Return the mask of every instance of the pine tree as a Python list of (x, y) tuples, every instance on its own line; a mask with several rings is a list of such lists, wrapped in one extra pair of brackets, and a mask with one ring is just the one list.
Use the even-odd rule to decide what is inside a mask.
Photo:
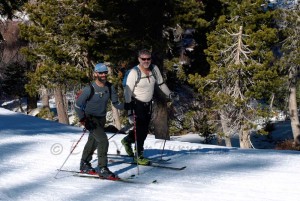
[(27, 78), (25, 74), (26, 70), (24, 66), (17, 62), (13, 62), (15, 63), (12, 63), (8, 66), (7, 67), (4, 72), (4, 79), (2, 82), (2, 89), (6, 96), (15, 99), (17, 99), (19, 103), (19, 107), (22, 112), (24, 112), (22, 106), (22, 98), (27, 95), (26, 94), (24, 86), (27, 82)]
[(264, 12), (261, 8), (262, 1), (256, 1), (248, 0), (244, 1), (234, 0), (229, 2), (221, 0), (224, 4), (225, 11), (223, 15), (219, 17), (217, 24), (216, 29), (207, 36), (208, 42), (208, 47), (206, 51), (207, 59), (210, 65), (210, 72), (208, 76), (202, 78), (199, 74), (191, 75), (189, 81), (196, 86), (201, 93), (210, 100), (213, 106), (210, 108), (218, 112), (225, 139), (226, 146), (231, 146), (230, 138), (233, 134), (238, 133), (240, 140), (240, 146), (243, 148), (250, 148), (249, 134), (253, 124), (252, 123), (259, 115), (263, 116), (263, 113), (257, 113), (260, 107), (256, 108), (252, 107), (253, 100), (257, 100), (268, 99), (281, 83), (277, 73), (277, 69), (270, 63), (275, 59), (271, 48), (277, 42), (277, 34), (276, 29), (272, 28), (273, 11)]
[(299, 5), (293, 9), (287, 9), (285, 8), (279, 9), (280, 13), (277, 23), (281, 31), (282, 35), (282, 44), (281, 48), (282, 56), (279, 63), (280, 66), (283, 66), (283, 70), (288, 77), (288, 83), (287, 83), (289, 94), (288, 98), (289, 102), (289, 113), (291, 121), (291, 125), (294, 139), (294, 144), (299, 147), (300, 143), (300, 130), (299, 126), (300, 124), (298, 114), (297, 99), (297, 87), (299, 79), (300, 55), (300, 30), (299, 26), (300, 12), (300, 7)]
[[(201, 19), (198, 15), (203, 13), (202, 5), (203, 4), (193, 0), (177, 1), (157, 0), (141, 1), (143, 0), (133, 1), (129, 0), (125, 1), (99, 1), (98, 1), (103, 9), (103, 11), (97, 15), (105, 18), (114, 31), (109, 37), (107, 44), (111, 46), (103, 46), (109, 56), (109, 61), (113, 62), (116, 66), (122, 66), (122, 68), (130, 68), (137, 64), (137, 53), (139, 49), (146, 48), (152, 50), (153, 56), (152, 62), (157, 65), (163, 73), (165, 72), (164, 61), (167, 57), (166, 54), (169, 50), (170, 43), (174, 43), (172, 36), (169, 39), (166, 35), (170, 27), (175, 27), (176, 23), (180, 23), (184, 27), (198, 26), (198, 24)], [(157, 138), (168, 139), (168, 123), (166, 101), (160, 93), (156, 93), (155, 100), (156, 108), (154, 112), (155, 118), (153, 118), (154, 122), (154, 132)]]
[(59, 122), (64, 123), (68, 123), (68, 119), (66, 111), (66, 107), (63, 94), (69, 87), (79, 83), (87, 76), (91, 75), (93, 63), (96, 63), (102, 52), (93, 52), (99, 49), (93, 48), (98, 42), (93, 36), (102, 31), (105, 36), (105, 27), (106, 23), (99, 21), (95, 22), (89, 17), (93, 12), (95, 1), (88, 1), (80, 0), (76, 1), (70, 0), (55, 1), (49, 0), (37, 0), (36, 3), (26, 4), (26, 10), (31, 21), (21, 26), (21, 34), (24, 39), (30, 42), (29, 46), (22, 51), (26, 54), (28, 60), (37, 66), (34, 72), (29, 73), (29, 83), (25, 88), (32, 94), (37, 92), (42, 86), (48, 89), (53, 89), (56, 100)]
[[(4, 78), (4, 85), (10, 82), (10, 81), (4, 77), (8, 77), (12, 80), (16, 79), (9, 76), (13, 75), (15, 72), (18, 77), (17, 71), (22, 74), (22, 76), (26, 76), (25, 69), (28, 70), (28, 65), (25, 60), (23, 55), (19, 52), (21, 48), (27, 44), (19, 38), (19, 31), (18, 24), (23, 20), (22, 16), (22, 7), (28, 0), (2, 0), (0, 3), (0, 16), (1, 14), (0, 27), (1, 31), (0, 36), (0, 79)], [(0, 96), (4, 95), (5, 90), (7, 92), (6, 95), (10, 95), (10, 97), (19, 98), (25, 98), (23, 97), (18, 97), (22, 94), (27, 96), (27, 108), (27, 112), (36, 107), (36, 101), (35, 97), (28, 96), (29, 95), (24, 93), (23, 85), (17, 85), (21, 83), (23, 84), (27, 83), (20, 80), (22, 79), (19, 77), (16, 81), (17, 86), (9, 86), (19, 90), (7, 91), (8, 87), (2, 88), (3, 86), (0, 85)], [(11, 82), (12, 85), (15, 82)], [(23, 109), (20, 110), (23, 112)], [(16, 67), (16, 69), (12, 68)], [(19, 92), (23, 91), (22, 93)]]

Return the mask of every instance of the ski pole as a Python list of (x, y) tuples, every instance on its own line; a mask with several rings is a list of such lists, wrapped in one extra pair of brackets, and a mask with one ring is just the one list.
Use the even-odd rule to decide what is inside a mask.
[[(126, 129), (126, 126), (122, 128), (116, 132), (110, 137), (107, 139), (109, 140), (114, 137), (114, 136), (118, 134), (123, 134), (121, 133), (125, 131), (122, 130)], [(130, 128), (131, 128), (131, 127), (130, 126)], [(128, 129), (128, 128), (127, 127), (127, 129)], [(124, 132), (124, 134), (125, 134), (125, 133)]]
[(133, 109), (134, 123), (134, 134), (135, 140), (136, 154), (137, 169), (137, 175), (139, 175), (139, 170), (138, 157), (138, 153), (137, 140), (136, 125), (136, 117), (135, 112)]
[(57, 179), (57, 176), (67, 161), (71, 155), (78, 144), (79, 143), (86, 132), (86, 128), (84, 128), (83, 131), (83, 133), (75, 145), (72, 149), (70, 153), (63, 163), (61, 167), (59, 168), (57, 173), (56, 174), (54, 178)]
[[(118, 131), (112, 135), (112, 136), (108, 138), (108, 141), (116, 135), (120, 133), (120, 130)], [(117, 145), (117, 150), (116, 151), (117, 155), (120, 155), (121, 152), (120, 151), (118, 148), (118, 147)]]
[(109, 140), (115, 136), (116, 135), (120, 133), (118, 130), (116, 133), (115, 133), (110, 137), (107, 139)]
[[(110, 137), (109, 136), (108, 141), (116, 135), (119, 134), (126, 134), (124, 133), (123, 133), (125, 129), (128, 129), (126, 125), (125, 127), (122, 128), (116, 132)], [(120, 151), (118, 148), (118, 147), (116, 143), (117, 151), (116, 149), (117, 155), (120, 155), (121, 152)]]
[(161, 154), (161, 161), (164, 159), (162, 158), (163, 156), (163, 154), (166, 142), (166, 138), (164, 141), (163, 148)]

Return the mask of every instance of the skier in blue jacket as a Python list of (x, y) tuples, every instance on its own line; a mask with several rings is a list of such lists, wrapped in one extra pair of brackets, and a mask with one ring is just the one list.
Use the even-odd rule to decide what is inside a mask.
[[(75, 106), (75, 110), (80, 120), (80, 122), (90, 133), (82, 154), (80, 165), (80, 171), (86, 173), (96, 173), (90, 162), (92, 158), (94, 152), (97, 148), (98, 160), (98, 173), (100, 178), (111, 179), (115, 179), (116, 175), (108, 169), (107, 164), (107, 156), (108, 148), (109, 144), (107, 136), (104, 130), (106, 120), (107, 106), (110, 99), (112, 103), (117, 109), (123, 109), (124, 105), (119, 102), (117, 93), (113, 85), (107, 81), (108, 69), (106, 65), (102, 63), (95, 64), (93, 75), (95, 79), (92, 83), (93, 91), (90, 86), (86, 86), (82, 91), (82, 94), (77, 98)], [(90, 94), (94, 91), (94, 93), (88, 101)]]

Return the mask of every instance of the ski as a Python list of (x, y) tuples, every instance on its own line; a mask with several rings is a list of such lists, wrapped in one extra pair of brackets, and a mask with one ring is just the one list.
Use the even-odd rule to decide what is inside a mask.
[[(159, 163), (153, 162), (152, 162), (148, 165), (143, 165), (141, 166), (146, 166), (160, 168), (172, 170), (180, 171), (185, 169), (187, 167), (185, 166), (179, 167), (169, 166), (163, 165)], [(131, 164), (136, 165), (136, 163), (134, 162), (123, 161), (115, 160), (109, 160), (109, 162), (114, 163), (120, 163)]]
[[(163, 163), (167, 162), (171, 160), (171, 158), (166, 158), (168, 159), (149, 159), (153, 162), (158, 163)], [(108, 154), (108, 156), (115, 156), (117, 158), (123, 158), (121, 157), (128, 158), (132, 158), (130, 159), (134, 158), (131, 156), (119, 154)]]
[[(76, 173), (82, 173), (80, 171), (74, 170), (61, 169), (57, 169), (57, 171), (65, 172)], [(92, 175), (94, 174), (90, 174), (88, 175)], [(96, 173), (95, 174), (96, 176)]]
[(157, 180), (153, 180), (150, 182), (145, 182), (141, 181), (133, 180), (135, 177), (135, 175), (131, 175), (130, 177), (126, 178), (119, 178), (114, 180), (112, 179), (107, 179), (99, 178), (99, 176), (97, 175), (93, 175), (81, 173), (77, 173), (79, 174), (74, 174), (73, 176), (89, 178), (93, 178), (103, 180), (114, 181), (127, 183), (136, 184), (147, 184), (158, 183)]
[(113, 181), (121, 182), (125, 183), (140, 184), (146, 184), (157, 183), (157, 180), (153, 180), (153, 181), (147, 183), (145, 182), (134, 180), (133, 180), (135, 177), (135, 175), (130, 175), (130, 176), (126, 178), (122, 178), (118, 177), (117, 179), (110, 179), (100, 178), (98, 174), (91, 174), (83, 173), (79, 171), (71, 170), (62, 169), (60, 170), (56, 170), (59, 171), (73, 173), (72, 177), (73, 176), (78, 177), (88, 178), (104, 180)]
[[(167, 166), (155, 163), (151, 163), (150, 166), (154, 167), (167, 169), (171, 170), (175, 170), (180, 171), (185, 169), (187, 167), (185, 166), (177, 167), (171, 166)], [(133, 164), (137, 164), (135, 163), (133, 162)]]
[(135, 178), (134, 177), (134, 175), (132, 175), (128, 178), (122, 178), (118, 177), (114, 179), (112, 179), (100, 178), (98, 174), (89, 174), (83, 173), (77, 172), (79, 173), (76, 173), (72, 176), (78, 177), (91, 178), (103, 180), (114, 181), (118, 182), (131, 183), (140, 183), (131, 179)]

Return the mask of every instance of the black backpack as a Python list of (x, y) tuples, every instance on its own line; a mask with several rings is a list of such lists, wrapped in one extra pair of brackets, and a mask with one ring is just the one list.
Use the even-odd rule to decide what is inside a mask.
[[(95, 93), (94, 86), (93, 87), (92, 83), (89, 84), (90, 89), (90, 93), (87, 99), (86, 98), (86, 103), (90, 100)], [(111, 88), (112, 84), (111, 83), (107, 81), (105, 84), (108, 88), (109, 90), (109, 94), (111, 99)], [(82, 93), (83, 90), (82, 89), (80, 90), (76, 93), (76, 101)]]

